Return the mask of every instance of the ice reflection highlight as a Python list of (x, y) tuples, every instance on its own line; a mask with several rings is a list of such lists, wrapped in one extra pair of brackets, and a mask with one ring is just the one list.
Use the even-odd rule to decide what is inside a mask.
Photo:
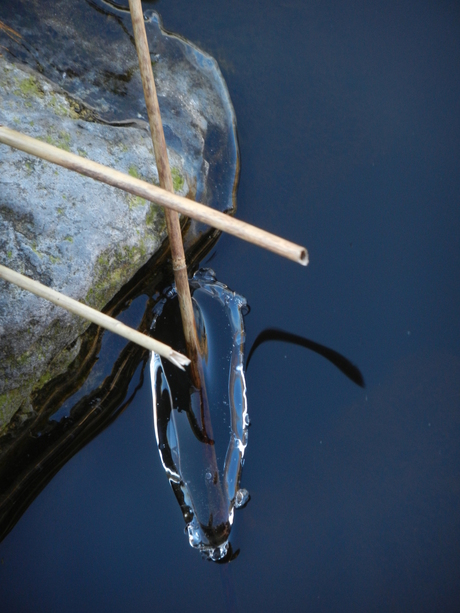
[[(188, 372), (183, 373), (156, 354), (152, 354), (150, 365), (153, 399), (154, 428), (161, 460), (184, 517), (190, 545), (199, 550), (210, 560), (218, 561), (224, 559), (231, 549), (228, 541), (234, 517), (234, 509), (244, 507), (250, 497), (247, 491), (239, 488), (244, 455), (247, 444), (249, 419), (247, 411), (246, 385), (243, 366), (245, 338), (243, 316), (246, 300), (217, 281), (212, 270), (206, 269), (197, 272), (190, 281), (198, 334), (201, 366), (206, 388), (206, 395), (212, 426), (212, 442), (203, 436), (204, 426), (201, 408), (202, 396), (193, 386)], [(174, 288), (167, 291), (154, 307), (154, 336), (182, 352), (185, 348), (177, 296)]]

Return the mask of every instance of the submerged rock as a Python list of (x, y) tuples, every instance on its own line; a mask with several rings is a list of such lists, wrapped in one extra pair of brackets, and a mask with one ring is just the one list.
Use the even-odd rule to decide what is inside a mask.
[[(0, 57), (0, 123), (130, 174), (155, 182), (158, 178), (145, 116), (141, 83), (137, 70), (137, 59), (126, 16), (105, 8), (102, 16), (87, 3), (12, 2), (0, 10), (0, 41), (4, 55)], [(0, 145), (0, 263), (99, 309), (159, 250), (165, 238), (164, 213), (151, 203)], [(164, 33), (155, 14), (149, 14), (147, 28), (176, 192), (199, 200), (222, 210), (232, 210), (238, 165), (234, 115), (226, 86), (214, 60), (180, 38)], [(5, 431), (13, 415), (24, 421), (33, 413), (32, 396), (51, 379), (64, 371), (80, 350), (80, 337), (88, 323), (14, 286), (0, 280), (0, 433)], [(207, 229), (192, 222), (185, 245), (191, 249)], [(29, 68), (10, 61), (13, 56), (29, 64)], [(109, 32), (103, 30), (108, 16)]]

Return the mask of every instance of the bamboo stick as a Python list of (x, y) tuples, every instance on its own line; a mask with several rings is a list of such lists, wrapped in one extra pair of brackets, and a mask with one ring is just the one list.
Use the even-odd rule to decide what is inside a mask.
[[(169, 192), (174, 193), (173, 183), (156, 89), (146, 32), (141, 0), (129, 0), (129, 4), (144, 93), (156, 163), (161, 187)], [(197, 366), (198, 362), (198, 343), (195, 320), (190, 291), (186, 262), (178, 212), (169, 209), (165, 209), (166, 222), (171, 251), (173, 268), (188, 356), (191, 360), (192, 379), (198, 390), (202, 388)]]
[(100, 326), (164, 357), (183, 370), (191, 362), (188, 358), (163, 343), (135, 330), (111, 317), (73, 299), (42, 284), (0, 264), (0, 277), (53, 303)]
[(53, 146), (0, 125), (0, 142), (84, 175), (96, 180), (103, 182), (202, 222), (206, 224), (264, 248), (303, 265), (308, 265), (308, 254), (305, 248), (252, 225), (224, 214), (211, 208), (169, 192), (161, 188), (130, 176), (126, 174)]
[[(191, 360), (190, 368), (191, 378), (193, 384), (200, 396), (201, 432), (205, 446), (206, 465), (212, 465), (215, 477), (219, 475), (216, 453), (214, 445), (210, 410), (206, 388), (206, 383), (203, 372), (189, 283), (178, 212), (172, 210), (165, 209), (165, 213), (171, 250), (175, 280), (188, 356)], [(161, 187), (174, 194), (173, 182), (170, 168), (160, 111), (156, 91), (141, 4), (141, 0), (129, 0), (130, 9), (144, 92), (159, 178)], [(216, 486), (220, 496), (219, 510), (225, 514), (225, 498), (219, 481)]]
[(156, 90), (147, 38), (145, 28), (144, 17), (140, 0), (129, 0), (129, 5), (131, 16), (134, 36), (140, 69), (152, 140), (158, 173), (161, 187), (171, 192), (174, 192), (172, 177), (170, 169), (162, 122)]

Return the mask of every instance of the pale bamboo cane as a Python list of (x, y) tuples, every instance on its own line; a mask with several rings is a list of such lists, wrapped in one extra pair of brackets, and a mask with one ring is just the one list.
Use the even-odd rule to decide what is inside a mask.
[(198, 203), (126, 174), (28, 136), (4, 126), (0, 125), (0, 142), (23, 151), (29, 154), (46, 160), (104, 183), (108, 184), (197, 220), (213, 227), (259, 246), (300, 264), (308, 265), (308, 254), (306, 248), (295, 244), (271, 233), (222, 213), (202, 204)]
[(98, 325), (164, 357), (183, 370), (191, 362), (188, 358), (163, 343), (135, 330), (111, 317), (98, 311), (40, 283), (0, 264), (0, 277), (57, 305)]

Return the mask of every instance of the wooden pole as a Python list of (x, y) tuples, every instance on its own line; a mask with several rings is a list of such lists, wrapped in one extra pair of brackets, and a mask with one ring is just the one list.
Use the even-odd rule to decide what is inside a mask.
[(198, 203), (126, 174), (20, 133), (4, 126), (0, 125), (0, 142), (23, 151), (27, 153), (104, 183), (108, 184), (197, 220), (213, 227), (259, 246), (300, 264), (308, 265), (308, 254), (306, 248), (295, 244), (271, 233), (222, 213), (202, 204)]
[[(200, 396), (200, 414), (203, 440), (208, 443), (213, 443), (213, 434), (205, 381), (202, 369), (196, 326), (191, 296), (178, 212), (165, 208), (165, 214), (172, 257), (174, 275), (188, 355), (191, 361), (190, 368), (192, 382)], [(156, 90), (146, 32), (141, 0), (129, 0), (134, 36), (139, 63), (157, 168), (161, 187), (174, 195), (174, 190), (161, 116)], [(214, 448), (208, 451), (215, 466), (217, 466)]]
[[(146, 32), (141, 0), (129, 0), (129, 4), (144, 93), (159, 179), (161, 187), (174, 194), (173, 182), (169, 162), (161, 116), (156, 90)], [(171, 251), (173, 268), (181, 315), (188, 355), (191, 360), (192, 379), (197, 389), (201, 388), (200, 377), (197, 369), (198, 357), (198, 344), (196, 327), (191, 297), (185, 256), (180, 225), (179, 215), (176, 211), (165, 209), (166, 222)]]
[[(216, 453), (214, 445), (212, 424), (198, 340), (189, 283), (178, 212), (165, 208), (165, 213), (172, 257), (175, 281), (188, 355), (191, 361), (190, 366), (191, 380), (199, 395), (200, 403), (201, 434), (203, 442), (207, 443), (204, 449), (206, 464), (212, 466), (220, 502), (217, 509), (212, 510), (218, 515), (217, 522), (225, 517), (226, 510), (225, 499), (220, 481)], [(141, 0), (129, 0), (133, 28), (152, 138), (161, 188), (174, 193), (173, 183), (169, 163), (163, 128), (152, 68), (142, 9)], [(213, 495), (209, 491), (210, 501)]]
[(183, 370), (191, 362), (188, 358), (163, 343), (135, 330), (111, 317), (73, 299), (42, 284), (4, 266), (0, 264), (0, 277), (57, 305), (96, 324), (164, 357)]

